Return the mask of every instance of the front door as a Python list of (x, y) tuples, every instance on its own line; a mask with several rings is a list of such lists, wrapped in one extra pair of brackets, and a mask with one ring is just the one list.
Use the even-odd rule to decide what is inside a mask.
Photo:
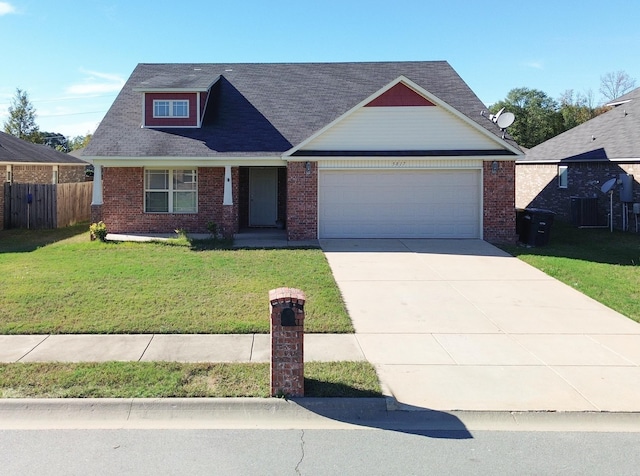
[(273, 167), (267, 168), (254, 167), (249, 169), (249, 193), (250, 197), (249, 210), (249, 226), (276, 226), (277, 214), (277, 168)]

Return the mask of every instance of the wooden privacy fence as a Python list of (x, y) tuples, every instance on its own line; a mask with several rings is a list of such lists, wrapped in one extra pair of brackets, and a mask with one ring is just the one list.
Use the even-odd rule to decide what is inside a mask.
[(90, 221), (93, 182), (83, 182), (81, 183), (44, 184), (14, 184), (5, 183), (4, 192), (4, 228), (27, 228), (36, 229), (59, 228), (69, 226), (81, 221)]

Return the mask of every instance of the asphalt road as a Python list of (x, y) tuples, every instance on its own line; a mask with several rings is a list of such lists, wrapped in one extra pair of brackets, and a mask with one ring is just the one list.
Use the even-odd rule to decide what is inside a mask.
[(497, 431), (400, 431), (373, 429), (311, 430), (307, 429), (279, 430), (165, 430), (104, 430), (52, 430), (0, 430), (0, 474), (15, 475), (45, 474), (50, 475), (176, 475), (180, 474), (201, 475), (219, 474), (228, 475), (392, 475), (456, 474), (543, 475), (637, 475), (640, 470), (640, 437), (635, 432)]

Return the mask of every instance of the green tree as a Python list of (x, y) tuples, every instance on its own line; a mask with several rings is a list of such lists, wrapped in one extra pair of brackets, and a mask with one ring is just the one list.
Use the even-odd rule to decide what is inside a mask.
[(9, 114), (9, 118), (4, 124), (4, 131), (21, 139), (35, 143), (42, 143), (41, 135), (38, 127), (35, 121), (36, 115), (35, 109), (29, 100), (27, 92), (17, 88), (16, 93), (8, 109)]
[(90, 140), (91, 140), (92, 134), (88, 133), (84, 136), (77, 136), (69, 140), (68, 145), (69, 143), (69, 151), (76, 150), (87, 146)]
[(597, 115), (597, 111), (593, 104), (593, 94), (591, 90), (584, 94), (580, 93), (574, 94), (573, 89), (569, 89), (560, 95), (559, 101), (560, 105), (559, 111), (563, 118), (563, 131), (568, 130), (591, 119)]
[(40, 139), (43, 144), (65, 153), (70, 150), (69, 145), (69, 141), (63, 134), (51, 132), (40, 132)]
[(528, 88), (516, 88), (509, 91), (505, 99), (493, 105), (488, 109), (494, 114), (504, 107), (506, 111), (512, 112), (515, 116), (515, 121), (509, 129), (509, 133), (518, 144), (529, 149), (564, 131), (563, 117), (555, 100), (542, 91)]

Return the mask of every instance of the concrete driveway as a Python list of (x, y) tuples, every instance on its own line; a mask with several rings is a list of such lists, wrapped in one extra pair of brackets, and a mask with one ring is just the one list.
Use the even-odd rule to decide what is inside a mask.
[(634, 322), (487, 243), (479, 240), (392, 240), (321, 240), (321, 244), (341, 291), (356, 330), (356, 338), (366, 358), (375, 365), (383, 384), (402, 406), (446, 410), (640, 411), (640, 325)]

